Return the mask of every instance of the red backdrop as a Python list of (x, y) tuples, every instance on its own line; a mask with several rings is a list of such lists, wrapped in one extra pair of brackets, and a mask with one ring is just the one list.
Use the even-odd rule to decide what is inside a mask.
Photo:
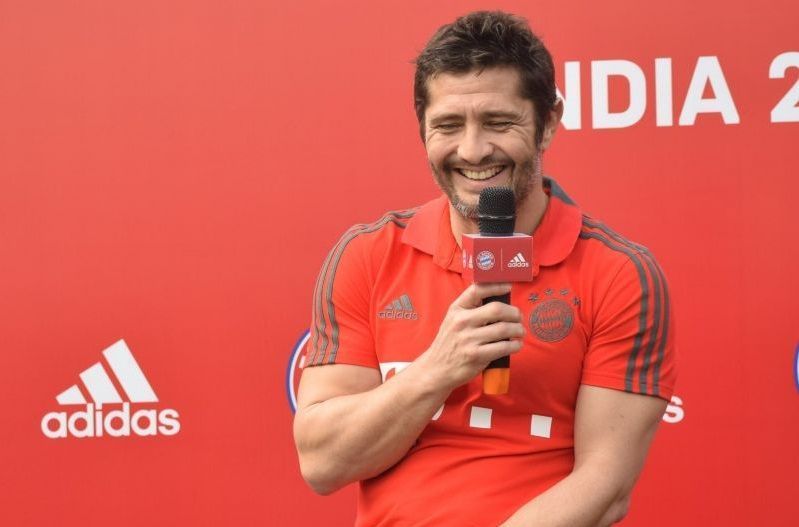
[[(654, 251), (670, 278), (682, 364), (676, 399), (656, 440), (625, 525), (794, 525), (799, 431), (797, 279), (796, 156), (799, 133), (797, 2), (601, 2), (374, 2), (64, 1), (7, 0), (0, 4), (0, 374), (3, 420), (0, 456), (0, 522), (5, 525), (349, 525), (355, 512), (352, 488), (325, 499), (311, 494), (299, 476), (291, 434), (291, 410), (284, 386), (292, 348), (308, 324), (313, 281), (328, 249), (346, 227), (435, 196), (412, 109), (412, 59), (436, 27), (473, 8), (499, 7), (527, 16), (553, 52), (569, 116), (546, 160), (546, 168), (583, 208)], [(65, 421), (87, 407), (55, 400), (71, 387), (88, 402), (115, 393), (135, 411), (178, 412), (179, 432), (76, 438)], [(136, 376), (101, 353), (122, 338), (159, 401), (143, 402), (129, 386)], [(57, 435), (62, 417), (68, 438), (50, 438), (41, 427)], [(123, 416), (110, 423), (124, 434)], [(150, 417), (132, 419), (148, 430)], [(103, 405), (106, 417), (121, 404)], [(74, 431), (87, 426), (73, 417)]]

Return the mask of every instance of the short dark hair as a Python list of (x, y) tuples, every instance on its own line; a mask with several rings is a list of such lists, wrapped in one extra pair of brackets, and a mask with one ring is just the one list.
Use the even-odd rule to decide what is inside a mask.
[(498, 66), (511, 66), (519, 72), (521, 83), (521, 96), (533, 102), (535, 110), (536, 144), (540, 144), (544, 127), (557, 102), (553, 62), (550, 54), (539, 37), (531, 31), (526, 20), (518, 16), (498, 11), (480, 11), (465, 15), (442, 27), (436, 32), (416, 59), (416, 71), (414, 81), (414, 103), (423, 142), (425, 138), (425, 114), (429, 101), (427, 81), (441, 73), (463, 73)]

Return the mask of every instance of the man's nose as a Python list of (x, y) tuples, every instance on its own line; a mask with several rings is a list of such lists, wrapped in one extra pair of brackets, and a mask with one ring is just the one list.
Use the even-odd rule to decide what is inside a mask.
[(465, 162), (475, 166), (480, 165), (482, 161), (493, 153), (493, 146), (489, 141), (487, 136), (481, 128), (477, 126), (467, 126), (460, 140), (457, 153), (460, 158)]

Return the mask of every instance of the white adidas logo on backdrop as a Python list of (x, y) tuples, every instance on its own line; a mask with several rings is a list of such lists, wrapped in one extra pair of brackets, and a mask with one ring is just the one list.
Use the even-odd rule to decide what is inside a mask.
[[(120, 340), (103, 351), (103, 355), (121, 390), (118, 390), (102, 363), (98, 362), (79, 374), (89, 402), (78, 384), (74, 384), (56, 396), (56, 400), (61, 406), (85, 405), (85, 409), (76, 411), (69, 414), (65, 411), (48, 413), (42, 418), (41, 429), (45, 436), (55, 439), (71, 436), (77, 438), (109, 436), (120, 437), (135, 435), (141, 436), (174, 435), (180, 431), (179, 413), (173, 409), (142, 408), (131, 414), (130, 404), (157, 403), (158, 399), (153, 389), (124, 340)], [(103, 413), (103, 404), (115, 405), (113, 410)]]

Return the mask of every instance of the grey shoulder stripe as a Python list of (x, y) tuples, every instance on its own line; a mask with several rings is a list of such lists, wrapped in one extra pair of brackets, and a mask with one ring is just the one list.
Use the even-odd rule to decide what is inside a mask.
[[(639, 379), (642, 389), (646, 392), (648, 375), (651, 370), (655, 348), (661, 328), (660, 328), (662, 317), (662, 291), (659, 277), (652, 264), (649, 255), (643, 253), (642, 258), (646, 264), (653, 282), (654, 296), (654, 301), (653, 324), (644, 356), (643, 364), (640, 372)], [(658, 395), (657, 391), (659, 390), (657, 379), (653, 377), (653, 395)]]
[(319, 351), (326, 349), (329, 340), (325, 330), (325, 315), (322, 300), (323, 296), (322, 291), (329, 267), (330, 263), (346, 237), (360, 226), (355, 226), (347, 231), (337, 242), (333, 249), (329, 252), (318, 275), (314, 290), (314, 301), (313, 306), (316, 323), (314, 327), (314, 333), (311, 347), (314, 351), (314, 356), (308, 358), (308, 364), (318, 364), (323, 354)]
[[(634, 243), (624, 238), (602, 223), (585, 217), (584, 222), (587, 226), (599, 229), (618, 243), (637, 250), (641, 255), (641, 259), (646, 265), (651, 278), (654, 291), (654, 303), (653, 326), (643, 360), (643, 366), (640, 372), (639, 380), (642, 389), (646, 394), (647, 388), (649, 371), (653, 372), (652, 395), (659, 395), (660, 367), (668, 334), (668, 315), (669, 303), (668, 292), (662, 272), (654, 258), (647, 248), (639, 244)], [(654, 349), (657, 343), (658, 351)], [(661, 331), (661, 321), (663, 326)]]
[(318, 275), (314, 286), (312, 310), (312, 318), (314, 323), (310, 349), (312, 353), (307, 358), (307, 364), (313, 364), (318, 356), (319, 342), (319, 338), (324, 338), (322, 330), (322, 323), (320, 319), (324, 316), (317, 304), (320, 296), (320, 292), (324, 275), (324, 271), (329, 263), (332, 251), (327, 256)]
[(605, 224), (600, 221), (585, 215), (583, 215), (583, 224), (589, 227), (600, 229), (613, 239), (630, 247), (642, 252), (649, 252), (647, 247), (632, 241), (622, 236)]
[(639, 328), (634, 337), (633, 348), (628, 359), (625, 377), (625, 391), (630, 392), (634, 392), (634, 387), (633, 383), (634, 379), (635, 367), (641, 348), (643, 337), (646, 331), (646, 323), (648, 311), (648, 307), (649, 289), (645, 271), (635, 252), (626, 247), (615, 244), (607, 237), (595, 232), (582, 231), (579, 235), (581, 239), (593, 239), (599, 241), (612, 250), (625, 254), (632, 262), (636, 269), (642, 291), (641, 306), (639, 314)]
[(662, 281), (664, 296), (663, 332), (659, 343), (653, 372), (654, 394), (659, 396), (660, 370), (664, 356), (668, 335), (670, 316), (670, 302), (668, 289), (665, 278), (658, 264), (653, 260), (654, 265), (657, 269)]
[(656, 346), (662, 344), (666, 337), (667, 325), (663, 322), (665, 311), (664, 307), (666, 294), (665, 284), (662, 280), (662, 276), (655, 264), (651, 254), (647, 253), (642, 253), (651, 277), (655, 291), (654, 303), (653, 324), (651, 333), (646, 353), (644, 356), (644, 363), (640, 374), (641, 382), (646, 384), (649, 372), (653, 372), (652, 383), (652, 395), (659, 395), (659, 369), (655, 370), (654, 365), (656, 362)]
[(575, 203), (566, 193), (554, 179), (548, 178), (546, 179), (549, 181), (550, 189), (550, 195), (556, 197), (565, 203), (565, 204), (573, 206), (576, 205)]
[[(374, 232), (382, 228), (390, 222), (401, 228), (406, 228), (406, 223), (400, 220), (411, 218), (415, 214), (416, 208), (404, 211), (389, 212), (376, 222), (368, 225), (360, 224), (352, 228), (345, 233), (331, 252), (324, 264), (318, 282), (318, 289), (314, 291), (316, 295), (315, 303), (318, 314), (316, 318), (317, 322), (315, 329), (318, 333), (318, 338), (314, 343), (315, 355), (313, 364), (317, 365), (325, 362), (334, 364), (339, 345), (339, 326), (336, 320), (334, 307), (332, 299), (332, 289), (339, 262), (347, 245), (359, 235)], [(331, 334), (328, 339), (327, 332), (327, 324), (325, 318), (325, 308), (330, 320)]]

